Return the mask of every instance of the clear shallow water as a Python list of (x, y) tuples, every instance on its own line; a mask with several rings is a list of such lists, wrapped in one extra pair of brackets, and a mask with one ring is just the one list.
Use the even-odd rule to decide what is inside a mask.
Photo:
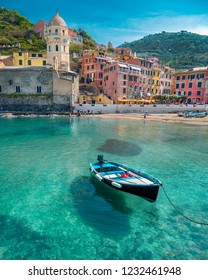
[(164, 123), (93, 118), (72, 118), (59, 117), (55, 118), (28, 118), (0, 119), (0, 259), (127, 259), (208, 259), (208, 227), (193, 223), (180, 216), (169, 203), (162, 189), (160, 189), (157, 202), (153, 204), (134, 196), (105, 188), (91, 180), (89, 176), (89, 163), (96, 160), (97, 154), (103, 153), (106, 159), (121, 162), (149, 173), (160, 179), (173, 203), (187, 216), (197, 221), (208, 222), (208, 127), (203, 127), (179, 125)]

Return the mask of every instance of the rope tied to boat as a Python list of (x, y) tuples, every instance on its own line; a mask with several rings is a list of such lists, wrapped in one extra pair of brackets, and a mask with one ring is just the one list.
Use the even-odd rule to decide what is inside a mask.
[(166, 197), (171, 205), (178, 213), (179, 214), (186, 219), (194, 223), (206, 226), (208, 226), (208, 223), (197, 221), (190, 218), (185, 215), (173, 204), (166, 191), (163, 185), (161, 185), (162, 188), (164, 192)]

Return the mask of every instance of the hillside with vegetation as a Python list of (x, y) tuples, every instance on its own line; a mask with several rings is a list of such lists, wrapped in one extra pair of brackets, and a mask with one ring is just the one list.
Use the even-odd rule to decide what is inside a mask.
[(46, 41), (38, 38), (34, 31), (34, 25), (28, 21), (25, 17), (20, 16), (17, 11), (11, 11), (5, 8), (0, 8), (0, 41), (1, 53), (12, 53), (12, 52), (20, 49), (24, 51), (45, 51), (46, 47)]
[[(23, 51), (46, 51), (46, 43), (44, 39), (40, 39), (34, 32), (34, 24), (30, 23), (27, 18), (20, 16), (16, 10), (11, 11), (5, 8), (0, 8), (0, 41), (1, 53), (12, 53), (12, 52), (20, 49)], [(83, 47), (76, 45), (70, 47), (72, 52), (80, 52), (84, 49), (95, 49), (98, 44), (84, 29), (78, 28), (80, 29), (76, 30), (77, 34), (83, 37), (83, 43), (84, 43)]]
[(155, 56), (162, 62), (166, 65), (168, 65), (176, 69), (186, 69), (198, 66), (208, 66), (208, 36), (201, 35), (185, 31), (179, 32), (164, 32), (152, 35), (145, 36), (144, 38), (129, 43), (125, 43), (120, 46), (121, 47), (131, 48), (138, 56), (147, 58)]

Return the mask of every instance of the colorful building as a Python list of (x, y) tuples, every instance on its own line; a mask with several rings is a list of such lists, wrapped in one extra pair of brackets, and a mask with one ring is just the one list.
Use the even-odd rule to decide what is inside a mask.
[(150, 98), (151, 94), (152, 78), (153, 71), (152, 73), (152, 71), (153, 61), (146, 59), (142, 58), (134, 57), (135, 58), (127, 59), (127, 62), (138, 66), (140, 69), (141, 67), (141, 74), (139, 80), (139, 90), (141, 98), (147, 99)]
[(95, 93), (80, 91), (79, 94), (79, 103), (84, 104), (113, 104), (113, 101), (106, 96), (105, 94), (101, 93)]
[(203, 102), (207, 103), (208, 102), (208, 98), (207, 94), (208, 90), (207, 88), (208, 84), (207, 85), (208, 73), (208, 68), (206, 67), (197, 67), (199, 68), (194, 68), (184, 71), (175, 73), (175, 91), (174, 93), (178, 96), (186, 96), (187, 98), (187, 102), (190, 103), (198, 103)]
[(38, 37), (43, 39), (44, 37), (45, 39), (47, 24), (48, 26), (48, 22), (41, 20), (39, 20), (36, 25), (35, 24), (34, 30)]
[(119, 99), (141, 99), (140, 93), (139, 90), (139, 81), (141, 73), (141, 68), (140, 68), (135, 65), (131, 65), (126, 63), (116, 62), (115, 62), (110, 64), (103, 67), (103, 86), (104, 94), (110, 98), (115, 103), (117, 103)]
[(96, 85), (99, 91), (99, 93), (103, 93), (103, 67), (107, 64), (111, 63), (112, 62), (112, 58), (111, 57), (107, 57), (103, 55), (100, 55), (99, 51), (92, 51), (85, 53), (82, 58), (82, 64), (81, 79), (81, 83), (89, 84), (92, 83)]
[(45, 52), (34, 52), (28, 51), (30, 52), (13, 52), (13, 65), (16, 66), (46, 66), (47, 62), (47, 53)]
[(126, 61), (126, 60), (131, 58), (133, 57), (133, 53), (131, 49), (125, 48), (115, 48), (114, 53), (115, 51), (115, 58), (120, 60), (121, 61)]

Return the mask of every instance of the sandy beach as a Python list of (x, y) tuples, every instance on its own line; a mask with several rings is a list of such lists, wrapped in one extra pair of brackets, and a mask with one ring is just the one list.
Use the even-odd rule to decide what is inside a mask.
[[(144, 119), (144, 114), (128, 113), (105, 113), (103, 114), (81, 114), (81, 117), (86, 117), (107, 118), (117, 118), (122, 119), (150, 121), (166, 122), (182, 124), (195, 125), (199, 125), (208, 126), (208, 115), (205, 117), (179, 117), (178, 114), (174, 113), (159, 114), (154, 114), (148, 113)], [(65, 116), (69, 114), (46, 114), (48, 115), (40, 114), (26, 114), (6, 113), (2, 113), (1, 112), (0, 117), (10, 118), (17, 117), (52, 117)], [(71, 115), (71, 117), (77, 117), (77, 115)]]
[(185, 118), (186, 117), (180, 117), (176, 114), (147, 114), (146, 118), (145, 119), (143, 114), (99, 114), (94, 116), (101, 118), (115, 118), (126, 119), (135, 120), (154, 121), (167, 122), (192, 125), (203, 125), (208, 126), (208, 116), (200, 118), (192, 117), (194, 118), (189, 117)]

